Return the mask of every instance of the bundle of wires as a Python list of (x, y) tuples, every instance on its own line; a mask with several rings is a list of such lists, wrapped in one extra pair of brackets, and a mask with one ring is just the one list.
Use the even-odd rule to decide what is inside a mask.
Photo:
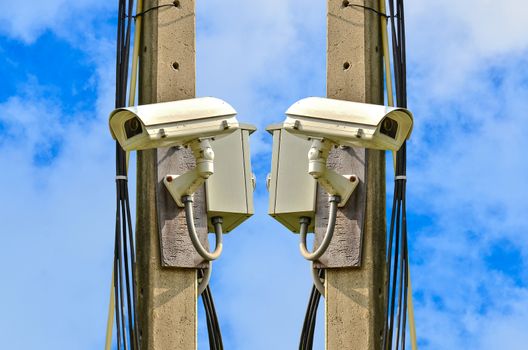
[[(116, 140), (116, 214), (113, 277), (113, 297), (110, 299), (114, 300), (117, 342), (117, 349), (134, 350), (140, 350), (140, 339), (136, 309), (137, 298), (135, 268), (136, 268), (135, 245), (130, 206), (127, 176), (127, 157), (126, 153)], [(138, 0), (136, 16), (131, 16), (134, 0), (118, 0), (118, 18), (116, 64), (116, 83), (115, 108), (126, 107), (132, 24), (132, 19), (136, 18), (135, 38), (129, 104), (134, 103), (137, 68), (137, 58), (139, 51), (139, 33), (141, 25), (141, 16), (150, 11), (165, 6), (178, 6), (176, 1), (169, 5), (162, 5), (142, 12), (142, 1)], [(210, 348), (214, 350), (223, 350), (222, 337), (210, 287), (208, 285), (201, 295), (205, 310)], [(199, 278), (204, 276), (203, 270), (198, 270)], [(110, 338), (107, 334), (107, 349), (110, 345)], [(109, 331), (111, 331), (111, 326), (109, 321)]]
[[(221, 332), (216, 312), (211, 290), (209, 284), (202, 293), (201, 296), (205, 311), (206, 317), (209, 345), (211, 350), (223, 350), (223, 344)], [(199, 277), (204, 277), (204, 271), (199, 269)]]
[[(135, 251), (132, 222), (128, 190), (127, 171), (127, 155), (116, 140), (116, 214), (115, 235), (114, 268), (113, 272), (114, 280), (115, 311), (116, 317), (117, 349), (139, 349), (139, 334), (136, 316), (135, 257)], [(118, 18), (116, 64), (116, 85), (115, 108), (125, 107), (126, 103), (132, 18), (128, 15), (133, 11), (133, 0), (118, 0)]]
[[(383, 338), (383, 350), (392, 349), (405, 349), (406, 343), (406, 332), (407, 314), (410, 289), (407, 228), (406, 207), (406, 143), (404, 143), (396, 155), (394, 192), (386, 256), (387, 271), (386, 290), (386, 313)], [(405, 23), (404, 16), (404, 7), (403, 0), (389, 0), (390, 19), (395, 87), (396, 93), (396, 106), (407, 108)], [(411, 335), (414, 335), (414, 325), (411, 323)], [(415, 340), (413, 336), (413, 348), (415, 348)]]
[[(312, 350), (313, 348), (314, 334), (316, 322), (318, 308), (320, 301), (322, 295), (314, 285), (311, 292), (309, 301), (305, 317), (301, 334), (300, 341), (299, 350)], [(324, 269), (319, 269), (318, 273), (319, 277), (324, 279)]]

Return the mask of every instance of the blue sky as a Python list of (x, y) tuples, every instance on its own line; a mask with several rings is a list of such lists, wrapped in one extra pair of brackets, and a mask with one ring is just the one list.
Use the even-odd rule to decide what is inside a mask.
[[(422, 349), (523, 349), (528, 340), (525, 328), (528, 320), (528, 194), (526, 153), (528, 128), (524, 111), (528, 95), (528, 25), (524, 18), (527, 8), (521, 1), (407, 0), (406, 4), (408, 49), (409, 107), (414, 112), (416, 125), (409, 147), (409, 210), (412, 270), (418, 332)], [(11, 2), (0, 0), (0, 77), (0, 218), (1, 222), (0, 271), (4, 287), (0, 289), (0, 328), (5, 349), (95, 349), (103, 345), (112, 259), (114, 199), (113, 143), (107, 129), (107, 116), (113, 105), (115, 3), (101, 0)], [(226, 98), (239, 112), (239, 118), (257, 125), (261, 129), (252, 138), (253, 166), (258, 176), (255, 217), (225, 238), (225, 253), (215, 266), (212, 283), (227, 349), (296, 349), (311, 282), (308, 264), (298, 255), (297, 238), (265, 215), (267, 202), (264, 179), (270, 165), (270, 140), (263, 127), (282, 119), (284, 110), (299, 97), (325, 95), (325, 1), (277, 0), (262, 2), (206, 0), (197, 2), (197, 95)], [(320, 326), (316, 341), (321, 349), (323, 332)], [(205, 335), (202, 322), (200, 341), (205, 350)], [(263, 260), (254, 260), (254, 249), (260, 250)]]

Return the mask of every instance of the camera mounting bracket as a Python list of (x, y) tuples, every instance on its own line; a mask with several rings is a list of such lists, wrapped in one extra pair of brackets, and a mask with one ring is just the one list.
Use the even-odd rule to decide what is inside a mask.
[(196, 160), (196, 167), (181, 175), (177, 175), (169, 174), (165, 176), (163, 181), (167, 189), (179, 207), (184, 207), (182, 199), (183, 196), (192, 196), (196, 191), (214, 172), (214, 153), (209, 138), (203, 138), (191, 142), (189, 146)]
[(347, 202), (359, 183), (359, 178), (355, 175), (342, 175), (327, 167), (327, 161), (330, 150), (332, 149), (333, 143), (326, 139), (322, 138), (312, 138), (312, 144), (308, 154), (308, 173), (317, 180), (319, 184), (327, 191), (329, 195), (336, 195), (341, 197), (341, 200), (338, 205), (339, 207), (343, 207)]

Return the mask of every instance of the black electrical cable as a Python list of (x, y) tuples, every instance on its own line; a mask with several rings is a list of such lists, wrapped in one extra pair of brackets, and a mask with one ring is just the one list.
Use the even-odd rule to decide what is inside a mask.
[[(397, 153), (393, 204), (391, 215), (388, 243), (386, 254), (387, 273), (386, 286), (385, 322), (383, 336), (383, 350), (396, 349), (405, 349), (407, 313), (407, 299), (409, 291), (408, 285), (409, 281), (408, 270), (408, 243), (406, 209), (406, 144), (405, 142)], [(407, 108), (406, 53), (404, 4), (403, 0), (389, 0), (390, 21), (394, 67), (394, 76), (396, 95), (396, 106)]]
[[(205, 289), (201, 295), (204, 308), (206, 316), (206, 321), (209, 341), (209, 345), (211, 350), (223, 350), (223, 344), (221, 332), (219, 323), (214, 303), (210, 286), (208, 285)], [(204, 271), (199, 269), (199, 276), (201, 279), (204, 275)]]
[(320, 303), (321, 295), (318, 290), (316, 291), (314, 299), (312, 308), (311, 309), (310, 322), (308, 323), (309, 327), (308, 329), (307, 336), (306, 349), (309, 350), (313, 349), (313, 344), (314, 340), (315, 330), (317, 315), (318, 308)]
[[(312, 349), (313, 345), (315, 330), (317, 315), (318, 308), (320, 303), (320, 300), (322, 296), (318, 290), (317, 291), (314, 301), (314, 304), (312, 308), (312, 312), (311, 319), (309, 323), (308, 336), (307, 349)], [(319, 277), (324, 279), (325, 277), (325, 270), (320, 268), (318, 273)]]
[(176, 7), (176, 8), (180, 7), (180, 4), (178, 0), (176, 0), (171, 3), (172, 4), (164, 4), (153, 7), (136, 14), (137, 15), (131, 16), (128, 17), (132, 18), (136, 18), (142, 16), (151, 11), (159, 9), (165, 7)]
[[(126, 213), (127, 221), (129, 229), (128, 231), (129, 235), (129, 240), (131, 245), (130, 249), (133, 254), (131, 260), (132, 264), (131, 268), (132, 274), (131, 272), (132, 278), (132, 288), (133, 300), (137, 302), (136, 281), (136, 276), (135, 271), (136, 267), (135, 262), (135, 250), (133, 233), (132, 220), (130, 207), (130, 203), (128, 200), (125, 202), (126, 208)], [(136, 310), (135, 305), (133, 309), (134, 313), (133, 317), (134, 321), (135, 337), (136, 348), (140, 350), (139, 339), (139, 328), (138, 321), (136, 315)], [(128, 193), (128, 184), (129, 183), (125, 182), (125, 193), (129, 194)]]
[(121, 341), (122, 337), (121, 332), (122, 329), (120, 308), (118, 292), (119, 293), (117, 286), (118, 286), (118, 261), (115, 257), (117, 257), (117, 249), (118, 245), (117, 238), (118, 235), (116, 234), (115, 248), (114, 251), (114, 291), (115, 305), (116, 325), (117, 341), (118, 349), (121, 349)]
[(305, 350), (310, 348), (308, 347), (309, 341), (309, 336), (311, 325), (313, 321), (313, 310), (316, 305), (315, 301), (318, 295), (320, 298), (320, 294), (317, 290), (315, 286), (313, 286), (311, 291), (304, 322), (301, 334), (299, 350)]
[[(310, 294), (310, 298), (309, 300), (301, 333), (299, 346), (299, 350), (313, 350), (313, 345), (315, 330), (317, 315), (318, 307), (320, 303), (321, 295), (317, 289), (314, 285)], [(325, 273), (324, 269), (320, 269), (318, 273), (320, 278), (325, 278)]]
[[(121, 320), (123, 329), (122, 332), (124, 336), (122, 340), (123, 340), (124, 349), (128, 349), (127, 342), (126, 330), (125, 309), (124, 311), (125, 305), (125, 293), (124, 289), (126, 288), (123, 282), (123, 259), (122, 242), (120, 232), (121, 232), (120, 228), (120, 222), (117, 229), (118, 233), (117, 235), (118, 251), (118, 259), (117, 257), (118, 265), (118, 272), (119, 300), (120, 304)], [(117, 210), (119, 211), (119, 207)]]
[(217, 314), (216, 312), (216, 308), (214, 303), (212, 291), (208, 287), (206, 290), (209, 297), (211, 306), (213, 321), (214, 321), (215, 329), (217, 344), (217, 349), (219, 350), (223, 350), (223, 341)]
[(375, 9), (371, 7), (358, 4), (351, 4), (349, 3), (343, 6), (349, 7), (353, 7), (360, 8), (362, 9), (371, 11), (376, 14), (382, 17), (388, 18), (389, 16), (382, 12)]
[[(135, 309), (135, 299), (133, 303), (131, 293), (132, 295), (131, 276), (133, 270), (131, 262), (128, 255), (134, 250), (131, 244), (127, 244), (127, 235), (130, 231), (130, 228), (127, 227), (127, 220), (122, 223), (123, 243), (123, 256), (124, 268), (125, 272), (126, 292), (128, 311), (128, 319), (129, 329), (131, 330), (135, 330), (135, 323), (134, 319)], [(122, 202), (121, 211), (122, 209), (122, 216), (126, 218), (126, 206), (124, 202)], [(132, 331), (130, 333), (130, 342), (135, 344), (135, 339), (136, 333)], [(130, 245), (130, 250), (128, 249)]]
[(206, 322), (208, 335), (209, 345), (210, 349), (214, 349), (216, 346), (216, 341), (214, 331), (213, 319), (212, 321), (210, 306), (208, 298), (206, 298), (205, 293), (205, 289), (204, 291), (201, 296), (202, 296), (202, 301), (204, 306), (206, 317)]
[(315, 287), (316, 286), (313, 286), (310, 295), (310, 297), (307, 308), (304, 321), (302, 330), (300, 338), (299, 349), (300, 350), (306, 350), (307, 348), (308, 338), (308, 334), (311, 320), (313, 304), (314, 303), (314, 299), (316, 296), (317, 291)]
[[(136, 261), (132, 222), (128, 192), (126, 154), (116, 141), (116, 213), (114, 263), (114, 288), (116, 316), (117, 349), (134, 350), (140, 350), (138, 326), (136, 315), (136, 307), (137, 297), (135, 285), (136, 281), (135, 274), (135, 265)], [(116, 61), (116, 81), (115, 104), (116, 109), (126, 105), (129, 58), (130, 54), (130, 41), (132, 29), (132, 18), (127, 18), (126, 13), (132, 12), (134, 0), (118, 0), (118, 15)]]
[(211, 291), (208, 286), (202, 295), (208, 300), (210, 312), (210, 316), (212, 320), (213, 329), (212, 332), (214, 336), (214, 342), (215, 346), (213, 349), (219, 350), (223, 350), (223, 343), (219, 324)]

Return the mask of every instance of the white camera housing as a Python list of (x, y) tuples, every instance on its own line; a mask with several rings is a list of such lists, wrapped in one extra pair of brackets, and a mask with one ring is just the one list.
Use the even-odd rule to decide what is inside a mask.
[(287, 117), (283, 125), (285, 129), (299, 136), (310, 139), (317, 138), (327, 139), (338, 145), (397, 151), (410, 136), (413, 124), (413, 120), (411, 112), (403, 108), (399, 108), (318, 97), (310, 97), (298, 101), (285, 112)]
[(112, 135), (125, 151), (140, 150), (173, 146), (189, 146), (193, 152), (196, 160), (196, 168), (180, 175), (166, 175), (164, 183), (179, 207), (183, 207), (182, 196), (191, 195), (214, 173), (214, 151), (212, 145), (212, 140), (234, 132), (239, 129), (239, 125), (234, 108), (224, 101), (220, 99), (209, 97), (199, 98), (115, 109), (110, 115), (109, 122)]
[(309, 97), (301, 100), (292, 105), (286, 112), (287, 117), (282, 126), (287, 131), (299, 137), (312, 141), (312, 145), (308, 154), (308, 171), (330, 195), (337, 195), (341, 197), (340, 206), (344, 206), (358, 184), (358, 178), (353, 175), (340, 175), (326, 167), (327, 158), (332, 146), (342, 146), (361, 147), (373, 149), (397, 151), (410, 136), (413, 124), (413, 120), (411, 112), (403, 108), (397, 108), (378, 105), (316, 97)]
[(109, 122), (112, 135), (125, 151), (140, 150), (173, 146), (185, 145), (194, 140), (208, 138), (217, 137), (234, 131), (238, 128), (239, 124), (236, 118), (236, 111), (226, 102), (218, 98), (205, 97), (191, 99), (121, 108), (114, 110), (110, 115)]

